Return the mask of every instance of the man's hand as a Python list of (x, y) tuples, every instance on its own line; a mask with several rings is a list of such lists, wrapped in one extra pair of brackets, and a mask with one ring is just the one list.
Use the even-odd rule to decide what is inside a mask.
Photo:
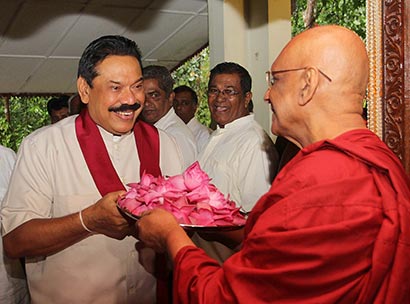
[(83, 222), (87, 228), (96, 233), (100, 233), (116, 239), (122, 239), (129, 235), (135, 235), (135, 224), (121, 214), (116, 204), (117, 200), (125, 191), (118, 191), (107, 194), (93, 205), (87, 208), (82, 211)]

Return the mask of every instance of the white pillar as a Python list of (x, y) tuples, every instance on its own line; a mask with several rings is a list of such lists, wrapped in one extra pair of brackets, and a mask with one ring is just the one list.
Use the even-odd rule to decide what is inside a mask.
[(291, 37), (290, 8), (290, 0), (208, 0), (209, 30), (210, 62), (210, 68), (223, 61), (231, 61), (239, 63), (247, 69), (252, 77), (252, 87), (255, 118), (270, 135), (271, 114), (269, 108), (263, 99), (267, 86), (265, 79), (265, 71), (270, 70), (270, 65)]

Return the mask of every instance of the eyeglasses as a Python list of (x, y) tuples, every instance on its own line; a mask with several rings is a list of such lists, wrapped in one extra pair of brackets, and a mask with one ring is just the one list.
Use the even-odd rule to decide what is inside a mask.
[[(272, 71), (267, 71), (266, 74), (266, 80), (269, 87), (270, 88), (275, 84), (276, 78), (275, 80), (275, 75), (280, 73), (291, 72), (295, 71), (304, 70), (308, 68), (309, 67), (301, 67), (303, 68), (298, 68), (282, 70)], [(330, 82), (332, 82), (332, 79), (319, 69), (318, 68), (319, 73), (323, 76)]]
[(234, 96), (239, 94), (239, 92), (238, 92), (233, 89), (227, 89), (221, 90), (214, 88), (210, 88), (208, 91), (208, 96), (211, 97), (216, 97), (220, 94), (221, 94), (226, 97), (231, 98), (235, 97)]

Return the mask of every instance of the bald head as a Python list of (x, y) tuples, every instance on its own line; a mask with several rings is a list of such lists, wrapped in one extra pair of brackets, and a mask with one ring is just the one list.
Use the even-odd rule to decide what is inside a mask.
[[(344, 27), (333, 25), (326, 25), (313, 28), (301, 33), (291, 40), (281, 53), (274, 65), (278, 65), (278, 68), (293, 66), (297, 67), (314, 66), (318, 68), (331, 78), (334, 87), (341, 85), (344, 90), (349, 90), (349, 93), (356, 93), (364, 98), (368, 81), (369, 66), (367, 52), (364, 44), (359, 36), (355, 33)], [(339, 94), (344, 92), (340, 92), (340, 88), (338, 88)]]
[(305, 31), (293, 38), (284, 48), (272, 65), (271, 70), (272, 76), (275, 82), (265, 95), (265, 100), (269, 101), (273, 110), (272, 121), (272, 132), (286, 137), (303, 146), (321, 139), (332, 138), (350, 129), (361, 128), (365, 127), (362, 117), (362, 106), (367, 87), (369, 68), (368, 58), (365, 46), (360, 37), (355, 33), (344, 27), (332, 25), (320, 26)]

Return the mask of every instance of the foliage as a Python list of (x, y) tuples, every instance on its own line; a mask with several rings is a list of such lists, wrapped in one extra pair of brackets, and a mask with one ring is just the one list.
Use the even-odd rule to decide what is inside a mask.
[(186, 85), (190, 87), (197, 93), (198, 97), (198, 104), (199, 104), (196, 116), (200, 122), (209, 127), (211, 121), (210, 114), (207, 101), (207, 89), (210, 69), (209, 52), (209, 48), (207, 47), (200, 52), (175, 70), (172, 74), (175, 81), (175, 86)]
[[(333, 0), (317, 0), (317, 4), (314, 12), (315, 14), (315, 24), (336, 24), (344, 26), (356, 32), (361, 37), (365, 40), (366, 32), (366, 0), (341, 0), (337, 1)], [(303, 18), (303, 14), (307, 6), (307, 0), (296, 0), (296, 8), (292, 16), (292, 35), (299, 33), (305, 29)]]
[[(11, 96), (9, 99), (10, 123), (6, 120), (6, 115), (0, 116), (0, 144), (9, 147), (16, 151), (24, 137), (25, 137), (33, 131), (49, 123), (49, 117), (47, 111), (47, 102), (51, 97), (21, 97)], [(0, 98), (0, 109), (1, 113), (6, 113), (6, 98)]]

